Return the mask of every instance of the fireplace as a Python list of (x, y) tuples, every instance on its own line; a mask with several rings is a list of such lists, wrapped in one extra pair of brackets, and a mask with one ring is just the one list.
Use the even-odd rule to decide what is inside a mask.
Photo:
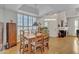
[(66, 37), (66, 30), (59, 30), (58, 37)]
[(78, 38), (79, 36), (79, 30), (76, 30), (76, 34)]

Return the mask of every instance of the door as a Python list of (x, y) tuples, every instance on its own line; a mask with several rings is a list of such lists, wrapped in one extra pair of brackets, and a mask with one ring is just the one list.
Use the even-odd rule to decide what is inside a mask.
[(49, 21), (48, 23), (49, 35), (52, 37), (57, 37), (58, 35), (57, 25), (58, 27), (57, 22), (57, 20), (51, 20), (53, 21)]

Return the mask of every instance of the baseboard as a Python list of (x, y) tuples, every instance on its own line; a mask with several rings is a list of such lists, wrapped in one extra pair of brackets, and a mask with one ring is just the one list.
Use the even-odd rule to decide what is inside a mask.
[[(74, 35), (67, 35), (66, 37), (78, 37)], [(57, 37), (49, 36), (50, 38), (59, 38), (58, 36)], [(65, 37), (64, 38), (65, 38)]]

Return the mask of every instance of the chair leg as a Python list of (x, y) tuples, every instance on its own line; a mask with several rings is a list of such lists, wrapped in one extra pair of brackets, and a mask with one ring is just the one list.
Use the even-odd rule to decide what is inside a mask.
[(37, 54), (37, 50), (39, 49), (42, 54), (43, 52), (43, 48), (42, 47), (38, 47), (35, 49)]
[(49, 46), (47, 42), (45, 47), (48, 49), (49, 49)]

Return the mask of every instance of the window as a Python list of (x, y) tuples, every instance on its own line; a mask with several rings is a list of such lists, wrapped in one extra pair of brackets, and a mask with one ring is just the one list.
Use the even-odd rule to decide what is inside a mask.
[(75, 33), (76, 35), (76, 31), (78, 28), (78, 20), (75, 20)]
[(34, 17), (29, 16), (29, 26), (32, 26), (33, 24), (33, 19), (32, 18)]
[(17, 16), (18, 20), (17, 18), (17, 31), (19, 36), (20, 29), (23, 30), (23, 29), (27, 31), (29, 30), (29, 31), (33, 32), (33, 28), (34, 29), (32, 25), (34, 24), (35, 21), (36, 23), (36, 17), (30, 16), (19, 14)]
[(45, 21), (44, 24), (45, 27), (48, 27), (48, 21)]
[(24, 26), (28, 26), (29, 22), (28, 21), (28, 16), (24, 16)]
[(44, 19), (44, 26), (47, 27), (48, 27), (48, 19)]
[(17, 20), (18, 24), (16, 25), (20, 26), (23, 26), (23, 15), (19, 14), (17, 15), (18, 17), (18, 22)]
[(44, 26), (47, 27), (48, 27), (49, 20), (51, 22), (52, 21), (56, 21), (56, 19), (44, 19)]
[(78, 28), (78, 20), (75, 20), (75, 28)]
[(37, 22), (36, 21), (36, 17), (33, 17), (33, 23)]

